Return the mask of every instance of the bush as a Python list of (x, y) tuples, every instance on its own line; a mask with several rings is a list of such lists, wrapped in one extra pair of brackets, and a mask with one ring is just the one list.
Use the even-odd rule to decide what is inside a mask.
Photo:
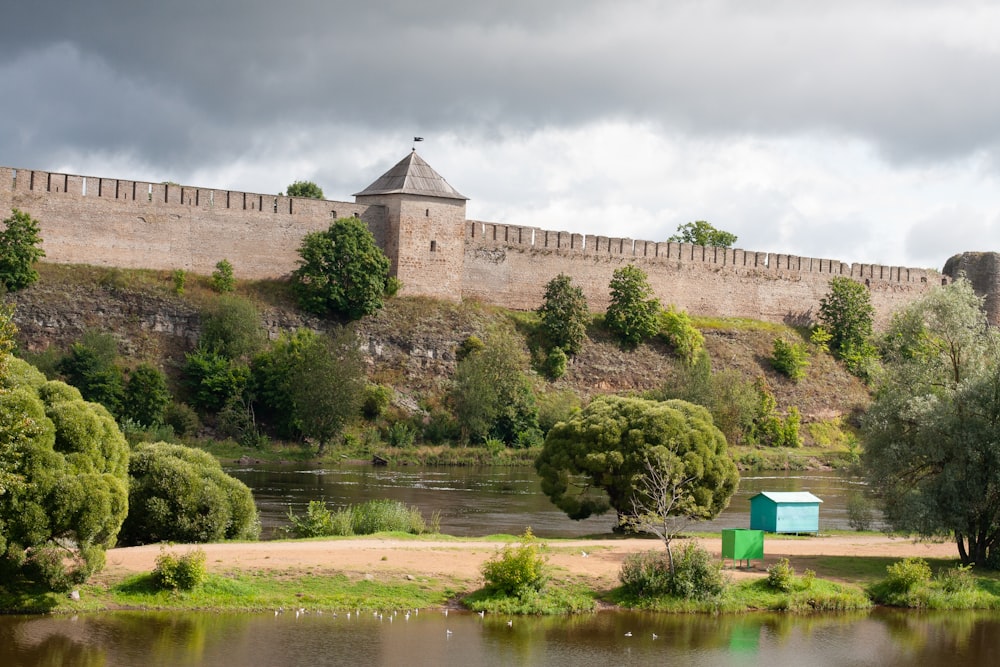
[(627, 556), (619, 573), (619, 579), (629, 592), (639, 596), (656, 596), (667, 595), (678, 598), (702, 600), (710, 600), (720, 595), (725, 586), (721, 562), (715, 561), (707, 551), (692, 542), (687, 542), (674, 559), (674, 571), (670, 572), (667, 552), (655, 551), (635, 553)]
[(953, 568), (943, 569), (938, 572), (935, 578), (941, 589), (948, 593), (970, 593), (976, 589), (976, 585), (975, 580), (972, 574), (972, 565), (964, 566), (960, 565)]
[(176, 295), (180, 296), (184, 294), (185, 289), (186, 277), (187, 277), (186, 272), (182, 269), (175, 269), (172, 273), (173, 290)]
[(172, 400), (167, 385), (167, 379), (163, 372), (147, 363), (143, 363), (131, 372), (125, 384), (125, 389), (122, 403), (123, 417), (130, 419), (144, 427), (154, 427), (163, 424), (165, 410)]
[[(290, 525), (286, 530), (297, 538), (306, 538), (339, 535), (350, 535), (350, 531), (343, 533), (336, 532), (333, 515), (324, 502), (314, 500), (309, 502), (304, 516), (300, 517), (295, 515), (289, 507), (288, 516)], [(348, 530), (350, 525), (348, 521)]]
[(206, 555), (202, 549), (195, 549), (179, 557), (163, 550), (156, 560), (156, 565), (153, 574), (154, 585), (161, 590), (191, 590), (202, 584), (207, 578)]
[(788, 593), (792, 591), (795, 583), (795, 574), (794, 569), (787, 558), (782, 558), (767, 569), (767, 585), (773, 589)]
[(411, 447), (414, 443), (416, 434), (415, 430), (406, 423), (402, 421), (395, 421), (386, 430), (386, 441), (389, 446), (400, 448)]
[(190, 437), (196, 435), (201, 428), (201, 423), (196, 411), (185, 403), (171, 403), (166, 409), (164, 415), (164, 420), (165, 424), (172, 427), (176, 435), (180, 437)]
[(27, 213), (13, 208), (9, 217), (0, 222), (3, 228), (0, 232), (0, 289), (11, 292), (23, 289), (38, 280), (38, 274), (33, 267), (35, 263), (45, 256), (45, 252), (41, 249), (42, 239), (39, 234), (39, 223)]
[(249, 366), (233, 361), (220, 353), (204, 348), (199, 348), (193, 352), (186, 354), (186, 361), (184, 369), (185, 377), (184, 381), (190, 393), (189, 398), (196, 408), (208, 412), (216, 412), (233, 399), (241, 396), (247, 385), (250, 375)]
[(529, 526), (522, 535), (519, 546), (505, 545), (501, 550), (482, 565), (482, 573), (487, 589), (509, 596), (521, 597), (542, 591), (548, 579), (547, 559), (541, 552), (544, 547), (538, 544)]
[(234, 291), (236, 283), (233, 270), (233, 265), (226, 259), (222, 259), (215, 265), (215, 269), (211, 276), (211, 283), (212, 287), (216, 292), (223, 293), (228, 293)]
[(932, 573), (929, 565), (924, 559), (917, 557), (909, 557), (887, 566), (888, 577), (882, 582), (890, 591), (899, 594), (907, 593), (920, 584), (927, 584), (931, 579)]
[(219, 297), (201, 313), (201, 331), (198, 346), (232, 360), (246, 360), (263, 348), (268, 336), (262, 325), (260, 315), (255, 305), (248, 300), (232, 295), (224, 295)]
[(652, 551), (630, 553), (625, 558), (619, 573), (619, 580), (627, 591), (637, 596), (656, 596), (666, 594), (669, 589), (670, 581), (669, 561), (665, 551), (656, 550)]
[(693, 365), (704, 348), (704, 338), (701, 332), (693, 325), (689, 316), (685, 311), (678, 310), (672, 305), (659, 314), (659, 334), (673, 349), (686, 365)]
[(780, 337), (774, 339), (773, 344), (772, 367), (796, 382), (804, 378), (806, 374), (805, 369), (809, 364), (807, 360), (808, 354), (804, 346), (800, 343), (790, 343)]
[(405, 532), (415, 534), (423, 534), (426, 529), (426, 524), (418, 508), (406, 506), (403, 502), (387, 499), (374, 499), (352, 508), (352, 531), (358, 535), (367, 535), (382, 532)]
[(365, 418), (370, 421), (374, 420), (382, 416), (390, 404), (393, 394), (393, 388), (389, 386), (378, 384), (368, 384), (364, 387), (362, 402), (362, 413)]
[(646, 273), (632, 264), (615, 270), (609, 285), (610, 293), (610, 302), (605, 315), (605, 324), (610, 331), (625, 348), (633, 348), (645, 339), (657, 333), (659, 327), (658, 316), (661, 306), (655, 298)]
[(554, 380), (560, 378), (565, 374), (567, 366), (567, 356), (563, 349), (558, 347), (553, 347), (547, 355), (545, 369), (546, 373), (549, 378)]
[(668, 593), (675, 597), (702, 600), (712, 599), (720, 595), (725, 587), (725, 580), (722, 571), (722, 563), (713, 559), (710, 553), (693, 542), (688, 542), (674, 559), (674, 570), (670, 578)]

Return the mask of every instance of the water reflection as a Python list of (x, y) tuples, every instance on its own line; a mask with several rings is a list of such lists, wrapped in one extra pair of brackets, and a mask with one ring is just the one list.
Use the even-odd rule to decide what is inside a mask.
[(549, 618), (503, 618), (426, 610), (407, 619), (401, 614), (380, 619), (367, 614), (349, 619), (343, 614), (238, 614), (121, 612), (73, 617), (0, 617), (0, 664), (7, 666), (62, 665), (245, 665), (249, 667), (280, 665), (543, 665), (563, 666), (623, 664), (748, 665), (919, 665), (923, 667), (996, 664), (1000, 654), (1000, 616), (995, 613), (967, 613), (931, 614), (878, 611), (871, 614), (824, 614), (808, 616), (761, 614), (714, 616), (612, 612)]
[[(336, 506), (359, 503), (376, 498), (389, 498), (420, 507), (426, 517), (440, 511), (442, 532), (459, 536), (480, 536), (495, 533), (519, 534), (528, 525), (540, 537), (573, 537), (609, 534), (615, 525), (613, 513), (579, 522), (570, 520), (552, 505), (542, 491), (532, 468), (482, 467), (427, 468), (420, 467), (388, 468), (365, 466), (316, 467), (298, 464), (264, 464), (255, 466), (229, 467), (227, 471), (247, 484), (253, 490), (263, 524), (265, 539), (277, 536), (276, 531), (286, 525), (288, 509), (302, 513), (310, 500), (322, 499)], [(830, 471), (811, 472), (744, 474), (738, 491), (727, 510), (715, 520), (697, 525), (695, 529), (716, 531), (725, 528), (747, 528), (749, 520), (749, 498), (760, 491), (809, 491), (821, 498), (820, 530), (849, 529), (846, 506), (849, 494), (863, 487), (859, 480)]]

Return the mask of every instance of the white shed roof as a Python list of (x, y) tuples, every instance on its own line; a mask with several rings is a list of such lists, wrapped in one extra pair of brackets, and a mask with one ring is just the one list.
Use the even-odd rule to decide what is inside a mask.
[(809, 492), (770, 492), (766, 491), (756, 494), (751, 499), (758, 496), (763, 496), (775, 503), (793, 504), (814, 503), (823, 503), (821, 499)]

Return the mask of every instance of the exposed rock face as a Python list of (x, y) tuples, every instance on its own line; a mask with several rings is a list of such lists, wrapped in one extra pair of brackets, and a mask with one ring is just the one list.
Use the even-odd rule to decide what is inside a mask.
[(969, 280), (977, 294), (985, 297), (984, 306), (990, 323), (996, 326), (1000, 326), (1000, 253), (994, 252), (966, 252), (954, 256), (948, 259), (944, 267), (943, 273), (954, 279), (963, 274)]

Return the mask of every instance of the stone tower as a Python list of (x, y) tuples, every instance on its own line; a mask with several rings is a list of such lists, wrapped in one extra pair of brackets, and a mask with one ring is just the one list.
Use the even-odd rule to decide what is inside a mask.
[(457, 301), (461, 299), (464, 255), (464, 234), (467, 199), (453, 188), (418, 155), (415, 150), (365, 189), (354, 195), (357, 204), (384, 205), (386, 212), (384, 228), (375, 234), (391, 262), (391, 273), (403, 283), (402, 294), (416, 294)]

